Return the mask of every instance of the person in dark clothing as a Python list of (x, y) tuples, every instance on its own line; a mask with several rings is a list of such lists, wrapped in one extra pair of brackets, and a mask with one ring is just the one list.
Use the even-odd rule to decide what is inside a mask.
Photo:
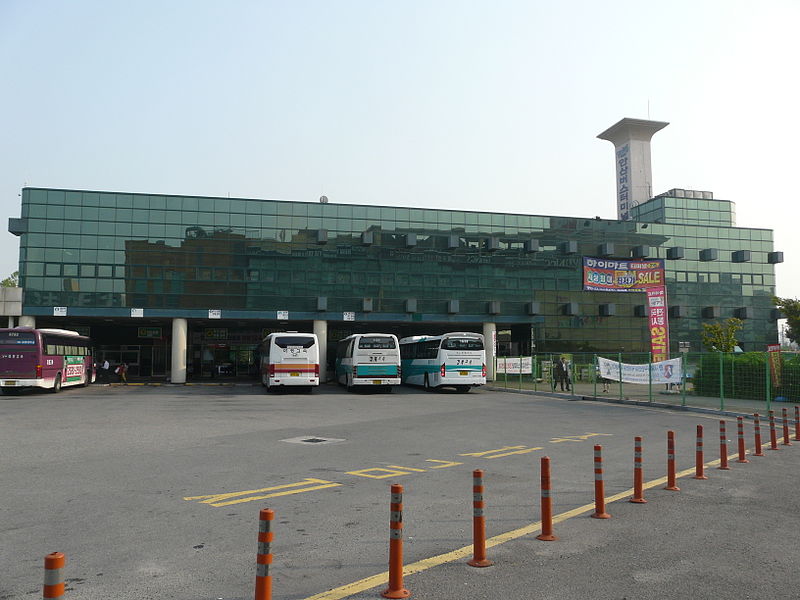
[(570, 391), (571, 386), (570, 367), (565, 357), (563, 357), (555, 364), (555, 383), (560, 385), (561, 391)]

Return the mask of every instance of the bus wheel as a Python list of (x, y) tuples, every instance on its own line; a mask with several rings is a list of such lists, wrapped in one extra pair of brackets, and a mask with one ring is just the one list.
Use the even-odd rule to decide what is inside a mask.
[(470, 390), (470, 386), (466, 385), (460, 385), (456, 386), (457, 393), (468, 393)]
[(61, 373), (59, 372), (56, 376), (54, 383), (52, 390), (51, 388), (52, 393), (56, 393), (60, 392), (62, 385), (61, 377)]

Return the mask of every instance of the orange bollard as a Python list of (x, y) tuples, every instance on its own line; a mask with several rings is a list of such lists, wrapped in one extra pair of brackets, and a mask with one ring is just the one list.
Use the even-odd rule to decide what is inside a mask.
[(779, 450), (777, 443), (777, 437), (775, 419), (774, 415), (774, 411), (769, 411), (770, 437), (770, 450)]
[(794, 439), (797, 441), (800, 441), (800, 406), (796, 405), (794, 408), (795, 412), (795, 416), (794, 420), (795, 426), (795, 435)]
[(611, 515), (605, 512), (604, 488), (602, 462), (602, 445), (594, 445), (594, 466), (595, 488), (595, 512), (591, 516), (592, 518), (603, 519), (611, 518)]
[(381, 593), (383, 597), (393, 599), (406, 598), (410, 596), (411, 592), (403, 587), (403, 533), (402, 500), (403, 486), (399, 484), (391, 484), (390, 520), (389, 574), (389, 587)]
[(551, 489), (550, 466), (550, 458), (546, 456), (541, 458), (540, 478), (541, 486), (541, 534), (537, 536), (537, 539), (543, 541), (554, 541), (558, 539), (553, 533), (552, 508)]
[(64, 576), (62, 571), (66, 563), (66, 559), (64, 554), (60, 552), (54, 552), (45, 556), (44, 561), (45, 572), (44, 573), (43, 598), (63, 598), (65, 590)]
[(737, 419), (738, 455), (737, 463), (747, 463), (750, 461), (746, 459), (746, 452), (744, 434), (744, 430), (743, 417), (739, 416)]
[(634, 460), (634, 496), (630, 500), (631, 503), (646, 503), (647, 501), (643, 496), (643, 470), (642, 447), (642, 437), (635, 437)]
[(485, 507), (483, 495), (484, 490), (483, 481), (483, 470), (473, 470), (473, 558), (466, 563), (474, 567), (487, 567), (493, 565), (493, 561), (486, 559), (486, 551), (485, 522), (484, 509)]
[(259, 524), (257, 558), (257, 571), (255, 587), (255, 600), (271, 600), (272, 596), (272, 579), (269, 573), (269, 568), (273, 561), (273, 557), (271, 551), (271, 544), (274, 535), (271, 529), (271, 523), (274, 518), (274, 511), (270, 509), (261, 509), (259, 515)]
[(680, 488), (676, 484), (675, 450), (675, 439), (673, 431), (667, 431), (667, 484), (664, 489), (671, 491), (680, 491)]
[(762, 444), (760, 426), (760, 417), (758, 413), (754, 413), (754, 427), (755, 449), (753, 456), (764, 456), (762, 448)]
[(696, 475), (692, 478), (702, 480), (708, 479), (708, 477), (704, 475), (703, 452), (703, 426), (698, 424), (697, 428), (696, 451)]
[(726, 424), (724, 420), (720, 420), (720, 466), (717, 468), (720, 470), (730, 470), (730, 467), (728, 466), (727, 449), (727, 443)]
[(788, 446), (792, 445), (790, 441), (789, 423), (788, 412), (788, 408), (783, 408), (782, 411), (783, 440), (783, 445)]

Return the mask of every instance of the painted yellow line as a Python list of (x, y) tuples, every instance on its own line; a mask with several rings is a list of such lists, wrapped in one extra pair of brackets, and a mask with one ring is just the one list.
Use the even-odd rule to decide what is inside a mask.
[[(361, 592), (383, 585), (388, 585), (389, 572), (387, 571), (308, 597), (304, 600), (340, 600)], [(408, 564), (403, 566), (403, 576), (410, 575), (421, 572), (440, 565), (469, 557), (473, 551), (473, 544), (455, 550)], [(486, 548), (494, 547), (541, 530), (541, 521), (486, 539)], [(559, 523), (594, 510), (596, 505), (592, 502), (553, 517), (553, 524)], [(607, 504), (632, 496), (634, 490), (631, 488), (622, 492), (605, 498)], [(667, 482), (667, 476), (643, 483), (643, 489), (651, 489)], [(695, 473), (695, 466), (676, 473), (676, 478), (681, 478)], [(720, 463), (720, 459), (704, 463), (705, 467), (715, 466)], [(728, 460), (738, 457), (738, 452), (728, 456)], [(766, 443), (762, 447), (770, 445)]]

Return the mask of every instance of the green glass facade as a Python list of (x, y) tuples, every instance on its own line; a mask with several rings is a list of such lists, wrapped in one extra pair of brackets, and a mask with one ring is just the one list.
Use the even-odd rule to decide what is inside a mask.
[[(23, 314), (51, 318), (55, 307), (67, 307), (68, 319), (131, 319), (131, 309), (141, 309), (148, 319), (208, 319), (208, 310), (219, 310), (222, 321), (236, 319), (256, 328), (277, 325), (280, 311), (289, 311), (288, 321), (328, 320), (332, 329), (352, 311), (356, 322), (406, 334), (430, 332), (428, 325), (479, 330), (481, 322), (493, 322), (516, 341), (516, 352), (543, 351), (647, 351), (649, 347), (643, 294), (583, 292), (581, 256), (665, 258), (673, 353), (681, 340), (700, 348), (701, 323), (708, 318), (746, 317), (741, 337), (745, 349), (760, 349), (778, 339), (773, 308), (775, 254), (770, 230), (735, 227), (733, 204), (727, 201), (658, 197), (634, 209), (632, 221), (376, 206), (28, 188), (22, 192), (21, 219), (12, 219), (10, 230), (20, 236), (20, 284), (24, 289)], [(600, 316), (604, 304), (614, 304), (612, 316)]]

